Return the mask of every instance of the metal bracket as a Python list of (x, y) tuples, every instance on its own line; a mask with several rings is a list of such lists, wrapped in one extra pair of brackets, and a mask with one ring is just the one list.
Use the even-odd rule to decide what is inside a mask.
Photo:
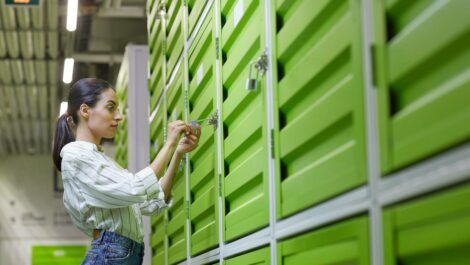
[[(257, 89), (258, 84), (260, 76), (264, 76), (268, 68), (268, 58), (267, 53), (268, 52), (264, 51), (257, 60), (254, 61), (250, 64), (249, 69), (249, 74), (246, 85), (246, 90), (255, 92)], [(253, 73), (253, 66), (256, 70), (256, 78), (253, 78), (252, 71)]]

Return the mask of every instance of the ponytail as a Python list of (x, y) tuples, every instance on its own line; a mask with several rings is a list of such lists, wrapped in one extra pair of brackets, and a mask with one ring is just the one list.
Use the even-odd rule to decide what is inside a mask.
[(60, 116), (57, 122), (56, 129), (53, 146), (53, 160), (56, 167), (61, 172), (61, 163), (62, 159), (60, 153), (63, 147), (67, 144), (71, 142), (75, 141), (75, 137), (67, 121), (68, 115), (67, 113)]

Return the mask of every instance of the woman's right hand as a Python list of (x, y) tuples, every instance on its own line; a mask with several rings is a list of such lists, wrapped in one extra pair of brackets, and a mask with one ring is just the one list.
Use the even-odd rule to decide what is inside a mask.
[(180, 139), (182, 133), (187, 134), (189, 134), (190, 130), (190, 129), (189, 125), (184, 122), (180, 120), (176, 120), (176, 121), (171, 122), (168, 124), (167, 143), (168, 144), (173, 147), (177, 145)]

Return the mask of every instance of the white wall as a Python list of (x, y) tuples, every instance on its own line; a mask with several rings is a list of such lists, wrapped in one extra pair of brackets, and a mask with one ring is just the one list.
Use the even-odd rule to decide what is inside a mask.
[(40, 244), (50, 245), (61, 244), (90, 245), (90, 240), (71, 224), (62, 202), (62, 193), (54, 192), (53, 177), (53, 164), (50, 155), (31, 156), (27, 155), (20, 155), (0, 158), (0, 265), (30, 265), (31, 245)]

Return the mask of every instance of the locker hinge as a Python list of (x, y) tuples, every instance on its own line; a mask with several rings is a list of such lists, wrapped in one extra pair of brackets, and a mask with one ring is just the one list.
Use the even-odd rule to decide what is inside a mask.
[(219, 58), (219, 39), (217, 36), (215, 40), (215, 44), (216, 60), (220, 59)]
[(222, 197), (222, 189), (221, 185), (222, 179), (221, 180), (221, 175), (219, 172), (218, 177), (218, 189), (219, 197)]
[(188, 94), (188, 90), (186, 89), (184, 89), (184, 104), (185, 108), (189, 110), (189, 105)]
[(270, 132), (270, 136), (271, 152), (271, 158), (274, 159), (275, 157), (274, 150), (275, 152), (274, 143), (274, 129), (271, 129)]
[(183, 0), (183, 5), (186, 6), (187, 6), (187, 0)]
[(189, 220), (189, 201), (186, 201), (186, 219)]
[(376, 64), (376, 54), (377, 50), (375, 45), (373, 44), (370, 45), (370, 49), (371, 73), (371, 79), (373, 88), (375, 88), (377, 87), (377, 83), (376, 68), (375, 70)]

